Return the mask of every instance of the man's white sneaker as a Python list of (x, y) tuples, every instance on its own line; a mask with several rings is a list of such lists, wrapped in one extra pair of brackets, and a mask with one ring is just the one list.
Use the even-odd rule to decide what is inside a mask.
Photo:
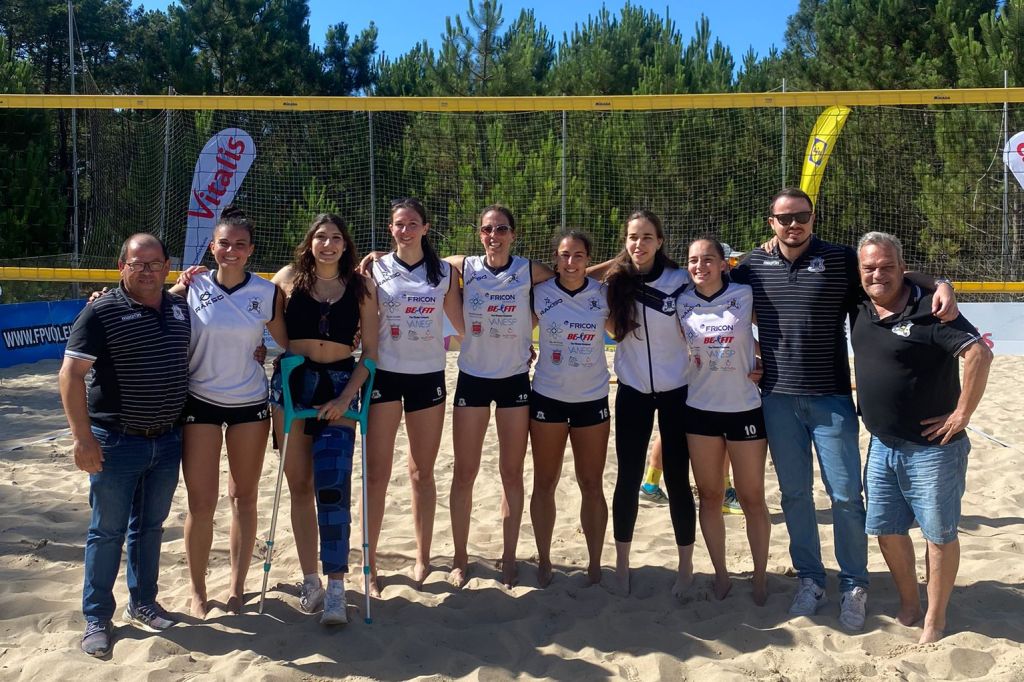
[(302, 584), (299, 605), (301, 610), (308, 614), (315, 613), (320, 607), (324, 600), (325, 591), (319, 579), (314, 582), (304, 581)]
[(820, 587), (810, 578), (801, 578), (799, 586), (789, 610), (790, 614), (796, 616), (809, 616), (814, 615), (821, 606), (827, 603), (828, 599), (824, 589)]
[(840, 604), (840, 610), (839, 621), (844, 628), (854, 631), (861, 631), (865, 623), (867, 592), (863, 587), (858, 586), (842, 594)]
[(338, 590), (331, 589), (332, 585), (328, 587), (324, 601), (324, 609), (321, 618), (321, 624), (326, 625), (339, 625), (348, 623), (347, 612), (347, 604), (344, 589)]

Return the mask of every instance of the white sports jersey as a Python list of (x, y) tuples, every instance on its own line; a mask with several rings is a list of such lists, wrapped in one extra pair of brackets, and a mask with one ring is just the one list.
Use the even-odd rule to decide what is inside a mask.
[(676, 313), (676, 298), (690, 282), (689, 274), (682, 268), (657, 268), (646, 275), (635, 302), (638, 327), (617, 344), (614, 357), (614, 367), (618, 381), (643, 393), (665, 392), (687, 385), (687, 348)]
[(373, 263), (373, 276), (378, 288), (379, 326), (379, 369), (394, 372), (416, 374), (443, 371), (446, 363), (443, 329), (445, 295), (449, 289), (451, 277), (451, 266), (444, 261), (440, 262), (442, 278), (436, 287), (427, 282), (427, 270), (424, 261), (414, 265), (404, 264), (393, 251)]
[(690, 382), (687, 404), (697, 409), (721, 412), (740, 412), (754, 409), (762, 404), (757, 386), (747, 376), (755, 365), (755, 345), (751, 322), (753, 306), (752, 289), (749, 285), (729, 283), (724, 290), (709, 301), (691, 286), (678, 298), (679, 318), (690, 349)]
[(243, 283), (232, 289), (224, 289), (215, 280), (215, 270), (194, 276), (188, 286), (187, 295), (192, 327), (189, 379), (189, 393), (205, 401), (219, 406), (232, 406), (256, 404), (266, 400), (268, 394), (267, 377), (263, 366), (253, 358), (253, 353), (262, 342), (265, 324), (273, 318), (277, 288), (273, 283), (249, 272)]
[(592, 278), (587, 278), (585, 286), (575, 293), (563, 289), (555, 277), (535, 286), (533, 309), (538, 318), (540, 344), (532, 386), (536, 392), (546, 397), (566, 402), (588, 402), (608, 396), (610, 377), (605, 356), (604, 331), (609, 312), (607, 302), (606, 287)]
[(465, 324), (465, 335), (458, 359), (458, 369), (476, 377), (500, 379), (527, 372), (529, 368), (532, 322), (530, 307), (531, 263), (527, 258), (513, 256), (505, 268), (495, 271), (488, 267), (483, 256), (473, 256), (464, 258), (463, 273), (463, 313)]

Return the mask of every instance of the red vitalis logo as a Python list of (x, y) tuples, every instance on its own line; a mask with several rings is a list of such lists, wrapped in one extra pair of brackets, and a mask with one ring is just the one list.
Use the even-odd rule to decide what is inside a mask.
[(193, 190), (193, 198), (202, 210), (188, 210), (188, 216), (204, 218), (213, 218), (214, 214), (210, 206), (219, 207), (221, 198), (226, 192), (237, 169), (237, 165), (232, 161), (239, 161), (245, 149), (245, 143), (241, 141), (229, 136), (227, 146), (231, 151), (222, 147), (218, 147), (216, 161), (222, 167), (216, 171), (212, 180), (205, 191)]

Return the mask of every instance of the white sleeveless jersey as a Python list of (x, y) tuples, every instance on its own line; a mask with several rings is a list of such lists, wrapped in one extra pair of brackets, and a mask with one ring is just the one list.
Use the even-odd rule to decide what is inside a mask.
[(463, 275), (463, 313), (465, 325), (465, 334), (458, 359), (459, 370), (476, 377), (497, 379), (509, 377), (529, 371), (532, 320), (530, 307), (531, 263), (527, 258), (513, 256), (505, 268), (495, 271), (488, 267), (483, 256), (473, 256), (464, 258)]
[(254, 359), (253, 353), (262, 342), (265, 324), (273, 318), (277, 288), (272, 282), (248, 272), (245, 281), (234, 289), (224, 289), (215, 280), (215, 270), (194, 276), (188, 287), (187, 296), (192, 326), (190, 354), (189, 392), (204, 401), (221, 406), (251, 405), (265, 401), (268, 395), (267, 378), (263, 365)]
[(755, 343), (751, 323), (753, 306), (752, 289), (749, 285), (730, 283), (722, 292), (709, 301), (691, 286), (679, 297), (678, 304), (680, 322), (690, 349), (690, 381), (687, 404), (697, 409), (721, 412), (740, 412), (755, 409), (762, 404), (757, 386), (747, 377), (755, 363)]
[(616, 344), (614, 359), (614, 369), (619, 382), (643, 393), (665, 392), (687, 385), (687, 349), (676, 312), (677, 297), (691, 282), (688, 273), (682, 268), (664, 268), (660, 273), (652, 272), (653, 279), (642, 284), (635, 300), (637, 328)]
[(538, 318), (540, 344), (532, 386), (536, 392), (546, 397), (566, 402), (588, 402), (606, 397), (609, 392), (609, 374), (605, 356), (604, 329), (609, 313), (605, 286), (588, 277), (585, 286), (574, 294), (562, 289), (555, 277), (535, 286), (533, 309)]
[(378, 288), (379, 326), (379, 368), (386, 371), (415, 374), (443, 371), (446, 363), (443, 329), (445, 295), (449, 289), (451, 278), (451, 266), (444, 261), (440, 262), (442, 278), (436, 287), (427, 282), (427, 270), (424, 261), (412, 266), (402, 263), (393, 252), (374, 262), (372, 273)]

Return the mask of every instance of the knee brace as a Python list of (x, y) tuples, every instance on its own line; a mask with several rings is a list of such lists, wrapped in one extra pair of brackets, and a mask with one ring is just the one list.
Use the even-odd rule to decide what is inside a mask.
[(352, 427), (328, 426), (314, 439), (312, 449), (320, 541), (320, 551), (324, 574), (348, 572), (348, 561), (351, 521), (350, 507), (351, 501), (351, 480), (355, 435)]

